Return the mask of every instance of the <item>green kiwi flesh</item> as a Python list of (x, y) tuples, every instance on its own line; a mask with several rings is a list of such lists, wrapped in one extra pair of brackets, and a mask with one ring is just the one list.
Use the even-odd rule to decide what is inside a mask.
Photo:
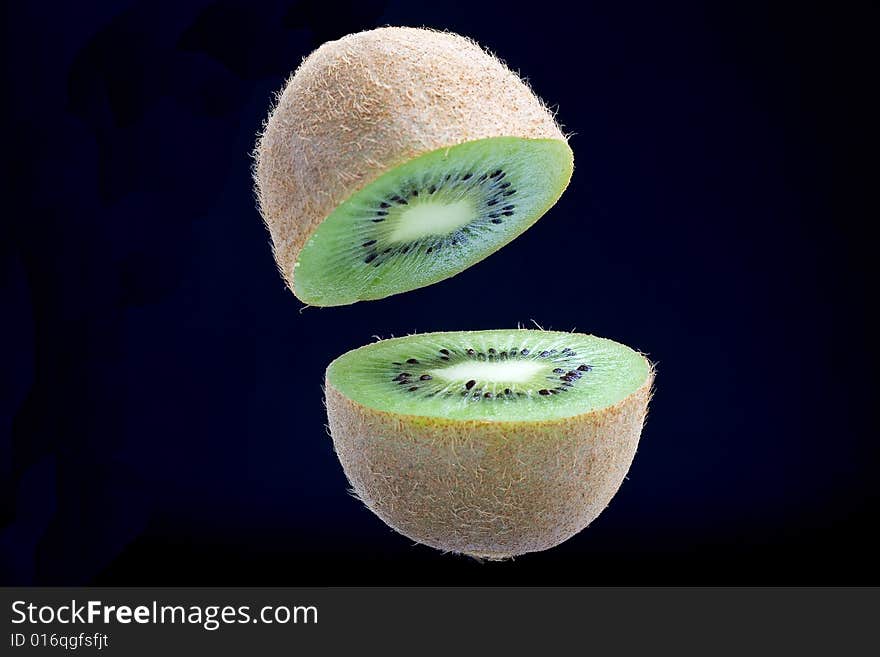
[(477, 420), (520, 422), (559, 419), (598, 410), (617, 403), (642, 386), (650, 373), (650, 364), (641, 354), (619, 343), (590, 335), (534, 330), (501, 330), (448, 333), (431, 333), (380, 341), (350, 352), (335, 360), (328, 369), (328, 381), (341, 392), (359, 404), (387, 413), (423, 416), (454, 421)]
[(295, 265), (294, 290), (298, 297), (311, 305), (330, 306), (350, 304), (360, 300), (377, 299), (432, 284), (463, 271), (517, 237), (545, 213), (565, 190), (572, 172), (572, 154), (567, 144), (562, 140), (498, 137), (482, 139), (430, 152), (395, 167), (344, 201), (320, 224), (304, 245)]

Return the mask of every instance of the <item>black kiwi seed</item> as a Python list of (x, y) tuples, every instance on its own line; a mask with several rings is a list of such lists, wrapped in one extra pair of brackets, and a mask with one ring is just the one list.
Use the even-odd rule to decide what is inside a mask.
[(520, 353), (521, 355), (526, 356), (530, 353), (530, 350), (528, 349), (524, 349), (520, 351)]
[(419, 364), (419, 362), (418, 360), (414, 358), (410, 358), (405, 361), (409, 364)]
[(577, 369), (584, 372), (589, 371), (593, 368), (589, 365), (581, 364)]
[(510, 187), (511, 185), (511, 183), (509, 181), (499, 185), (499, 189), (506, 189)]
[(492, 219), (491, 222), (492, 223), (497, 225), (503, 223), (503, 219), (499, 219), (495, 218), (497, 219)]
[(579, 378), (581, 375), (576, 371), (570, 371), (566, 373), (569, 376)]
[(493, 199), (487, 202), (487, 206), (493, 206), (498, 204), (500, 202), (496, 199)]
[(383, 209), (391, 207), (390, 206), (390, 204), (386, 202), (381, 202), (379, 205), (379, 207)]
[(427, 374), (423, 374), (418, 378), (422, 381), (432, 380), (432, 376)]
[(414, 190), (411, 192), (411, 196), (416, 197), (420, 196), (418, 190)]
[(516, 190), (512, 189), (509, 189), (504, 191), (502, 195), (506, 197), (508, 197), (516, 193)]
[(546, 389), (542, 389), (538, 391), (540, 395), (541, 395), (545, 396), (550, 394), (550, 391)]
[(437, 187), (433, 185), (429, 187), (429, 193), (431, 194), (433, 194), (437, 191)]
[(549, 356), (551, 352), (547, 351), (542, 351), (538, 356), (544, 358)]
[(561, 368), (556, 368), (552, 370), (553, 372), (559, 374), (561, 374), (565, 371)]
[(476, 381), (474, 380), (470, 380), (465, 384), (465, 388), (468, 390), (470, 390), (476, 383)]
[(407, 380), (408, 376), (406, 373), (402, 373), (391, 379), (394, 381), (402, 381)]
[(470, 348), (466, 350), (466, 353), (471, 356), (475, 355), (475, 350), (471, 348)]
[(462, 180), (465, 181), (471, 178), (473, 174), (469, 172), (463, 176), (462, 175)]
[(484, 397), (489, 399), (493, 398), (493, 393), (491, 392), (486, 392), (484, 395)]
[(505, 388), (504, 393), (506, 395), (510, 395), (512, 391), (508, 388)]
[(377, 256), (376, 252), (369, 254), (364, 260), (364, 262), (368, 264), (374, 260)]
[(448, 361), (451, 359), (447, 356), (440, 356), (440, 360), (444, 361)]
[(509, 353), (511, 357), (512, 356), (516, 356), (518, 352), (518, 350), (514, 348), (515, 349), (511, 349)]
[(491, 174), (492, 179), (493, 178), (496, 178), (502, 175), (502, 170), (497, 170)]
[(493, 356), (496, 354), (496, 350), (493, 348), (489, 348), (488, 350), (488, 354)]
[(413, 386), (408, 389), (409, 392), (414, 392), (418, 390), (419, 389), (417, 386)]
[(448, 355), (450, 354), (450, 351), (448, 349), (442, 348), (438, 350), (441, 354)]
[(383, 222), (386, 219), (383, 217), (378, 217), (380, 218), (376, 218), (372, 219), (372, 222), (375, 223)]
[(362, 246), (364, 247), (368, 247), (373, 245), (376, 244), (377, 240), (373, 239), (363, 243)]

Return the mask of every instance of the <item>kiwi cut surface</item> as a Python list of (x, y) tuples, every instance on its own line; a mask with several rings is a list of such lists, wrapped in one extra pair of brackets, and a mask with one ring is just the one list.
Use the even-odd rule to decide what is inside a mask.
[(328, 365), (325, 384), (328, 418), (336, 452), (357, 496), (389, 525), (409, 538), (442, 550), (498, 559), (552, 547), (583, 529), (604, 509), (622, 482), (634, 455), (647, 409), (653, 378), (653, 367), (643, 355), (614, 341), (581, 334), (520, 329), (422, 334), (376, 342), (343, 355)]
[(376, 299), (430, 284), (449, 277), (478, 262), (523, 232), (555, 202), (568, 180), (563, 175), (569, 156), (566, 144), (552, 140), (530, 140), (502, 137), (472, 142), (428, 153), (392, 170), (340, 205), (314, 232), (301, 252), (296, 266), (295, 293), (317, 305), (339, 305), (367, 299)]
[(518, 236), (548, 210), (562, 194), (572, 175), (573, 154), (554, 117), (518, 76), (474, 42), (455, 34), (415, 28), (382, 28), (348, 36), (326, 44), (306, 58), (279, 95), (257, 145), (255, 174), (260, 208), (272, 238), (274, 254), (280, 270), (295, 295), (309, 305), (333, 306), (380, 298), (428, 285), (459, 273)]

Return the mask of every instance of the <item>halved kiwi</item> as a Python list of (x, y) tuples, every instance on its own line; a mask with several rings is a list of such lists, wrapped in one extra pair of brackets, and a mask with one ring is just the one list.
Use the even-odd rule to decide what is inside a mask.
[(454, 275), (489, 255), (527, 229), (556, 202), (572, 177), (573, 152), (550, 112), (516, 75), (472, 41), (454, 34), (411, 28), (384, 28), (351, 35), (323, 45), (305, 60), (280, 94), (257, 146), (256, 179), (261, 209), (271, 235), (277, 263), (295, 295), (310, 305), (333, 306), (380, 298), (427, 285)]
[(604, 509), (620, 485), (633, 459), (648, 405), (653, 378), (653, 367), (643, 355), (617, 342), (583, 334), (516, 329), (508, 330), (420, 334), (377, 342), (344, 354), (329, 365), (326, 375), (326, 402), (331, 433), (340, 462), (357, 496), (386, 523), (409, 538), (442, 550), (498, 559), (553, 547), (583, 529)]

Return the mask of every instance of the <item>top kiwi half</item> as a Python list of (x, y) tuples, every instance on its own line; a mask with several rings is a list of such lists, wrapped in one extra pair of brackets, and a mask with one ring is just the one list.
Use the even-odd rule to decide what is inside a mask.
[(309, 305), (332, 306), (385, 297), (445, 280), (472, 265), (521, 234), (554, 204), (570, 181), (574, 155), (553, 116), (518, 76), (472, 41), (454, 34), (414, 28), (384, 28), (351, 35), (323, 45), (305, 60), (283, 89), (259, 139), (255, 172), (261, 211), (271, 234), (278, 267), (296, 296)]

